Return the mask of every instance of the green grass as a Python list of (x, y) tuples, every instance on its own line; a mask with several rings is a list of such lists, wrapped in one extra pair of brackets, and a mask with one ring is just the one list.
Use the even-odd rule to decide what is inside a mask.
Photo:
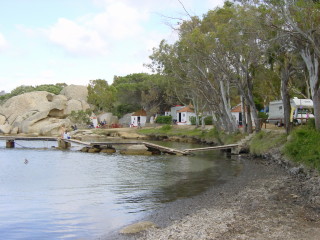
[(209, 130), (202, 130), (199, 128), (187, 129), (175, 127), (173, 127), (169, 125), (165, 125), (160, 128), (154, 128), (144, 129), (138, 130), (138, 133), (148, 135), (164, 135), (169, 136), (188, 137), (192, 137), (200, 139), (205, 139), (206, 141), (210, 141), (214, 142), (218, 144), (227, 144), (234, 143), (238, 141), (242, 138), (244, 137), (244, 135), (239, 133), (231, 134), (227, 134), (223, 132), (219, 132), (217, 129), (213, 128)]
[(282, 145), (286, 142), (287, 135), (286, 134), (275, 131), (269, 132), (261, 131), (255, 135), (252, 139), (250, 145), (250, 153), (254, 154), (255, 155), (262, 155), (266, 153), (273, 148), (278, 147)]
[(320, 132), (311, 127), (303, 127), (296, 130), (291, 134), (290, 141), (285, 145), (284, 152), (289, 158), (296, 162), (301, 163), (312, 168), (314, 168), (320, 171)]
[(177, 136), (198, 137), (199, 137), (203, 136), (204, 132), (200, 129), (192, 129), (174, 128), (170, 125), (165, 125), (160, 128), (153, 128), (145, 129), (141, 129), (137, 131), (139, 134), (152, 135), (158, 135)]

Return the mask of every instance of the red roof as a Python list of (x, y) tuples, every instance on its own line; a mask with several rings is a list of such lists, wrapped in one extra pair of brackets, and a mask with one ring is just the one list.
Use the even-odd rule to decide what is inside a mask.
[(138, 111), (133, 114), (132, 116), (147, 116), (147, 114), (145, 110), (142, 109)]
[(231, 111), (232, 112), (242, 112), (241, 109), (241, 104), (238, 104), (238, 105), (232, 108)]
[(185, 106), (187, 107), (184, 107), (178, 111), (176, 112), (194, 112), (193, 108), (189, 106)]

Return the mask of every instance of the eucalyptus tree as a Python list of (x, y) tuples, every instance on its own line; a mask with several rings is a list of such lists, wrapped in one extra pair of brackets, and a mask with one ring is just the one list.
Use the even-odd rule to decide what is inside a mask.
[[(317, 130), (320, 130), (320, 81), (319, 77), (320, 41), (320, 5), (319, 1), (303, 0), (280, 0), (276, 1), (270, 0), (260, 0), (258, 3), (269, 7), (278, 14), (282, 21), (274, 23), (271, 19), (273, 27), (278, 28), (282, 33), (285, 36), (292, 39), (293, 45), (302, 57), (308, 71), (310, 88), (314, 106), (315, 124)], [(253, 1), (252, 4), (257, 4), (257, 1)]]
[(255, 75), (258, 68), (263, 64), (264, 60), (265, 45), (261, 40), (261, 29), (259, 29), (256, 14), (259, 12), (253, 8), (248, 8), (230, 3), (226, 3), (223, 8), (213, 11), (209, 11), (207, 15), (203, 18), (204, 25), (207, 29), (208, 35), (212, 39), (211, 41), (215, 46), (215, 50), (211, 53), (210, 57), (215, 67), (219, 67), (220, 71), (224, 74), (224, 78), (232, 84), (236, 86), (240, 94), (248, 105), (247, 109), (248, 113), (251, 110), (251, 114), (247, 113), (247, 118), (250, 132), (250, 125), (251, 115), (252, 114), (256, 126), (256, 131), (260, 131), (260, 124), (254, 99), (253, 91)]

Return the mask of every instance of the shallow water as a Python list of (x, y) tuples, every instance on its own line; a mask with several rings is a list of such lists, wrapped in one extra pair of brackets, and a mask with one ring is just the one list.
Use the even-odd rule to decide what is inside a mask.
[[(5, 149), (5, 141), (1, 141), (0, 149), (0, 239), (93, 239), (107, 234), (113, 230), (128, 224), (165, 205), (180, 198), (191, 197), (204, 191), (209, 187), (222, 181), (227, 181), (229, 177), (238, 174), (241, 170), (241, 163), (228, 158), (216, 151), (205, 152), (192, 156), (170, 156), (166, 155), (154, 156), (125, 156), (117, 153), (113, 155), (82, 153), (75, 148), (70, 151), (63, 151), (51, 149), (55, 142), (28, 142), (18, 141), (15, 149)], [(165, 143), (177, 148), (185, 148), (198, 147), (189, 144)], [(44, 149), (34, 149), (40, 147)]]

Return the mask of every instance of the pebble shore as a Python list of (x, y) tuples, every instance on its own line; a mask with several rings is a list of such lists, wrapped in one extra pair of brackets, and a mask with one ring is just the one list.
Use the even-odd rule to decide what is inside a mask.
[(191, 199), (182, 199), (144, 219), (152, 222), (157, 226), (137, 234), (116, 234), (101, 239), (130, 240), (134, 239), (145, 240), (164, 240), (171, 239), (175, 240), (244, 239), (279, 239), (283, 240), (299, 239), (318, 240), (320, 235), (320, 176), (316, 173), (308, 173), (291, 166), (279, 159), (280, 155), (270, 161), (270, 156), (264, 159), (242, 159), (244, 168), (241, 174), (226, 182), (213, 187), (204, 193)]

